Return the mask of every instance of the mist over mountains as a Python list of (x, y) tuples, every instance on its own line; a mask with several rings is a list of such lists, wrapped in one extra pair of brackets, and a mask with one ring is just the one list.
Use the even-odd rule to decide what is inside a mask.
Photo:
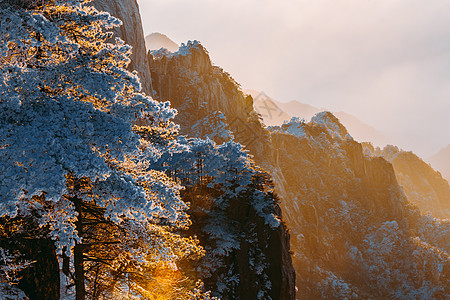
[[(328, 110), (325, 108), (317, 108), (313, 106), (296, 101), (284, 102), (277, 101), (271, 98), (264, 93), (253, 90), (245, 90), (244, 92), (251, 95), (254, 99), (254, 106), (256, 111), (262, 115), (265, 124), (269, 126), (278, 125), (282, 125), (284, 121), (289, 121), (291, 117), (299, 117), (308, 121), (315, 115), (320, 112)], [(370, 142), (375, 145), (383, 147), (389, 143), (392, 143), (387, 135), (368, 125), (363, 122), (356, 117), (345, 112), (340, 111), (333, 113), (351, 133), (351, 134), (357, 141), (364, 142)]]
[(431, 163), (432, 166), (441, 172), (443, 177), (447, 179), (450, 183), (450, 144), (444, 148), (434, 155), (427, 159), (427, 161)]
[(163, 3), (157, 0), (141, 0), (141, 9), (154, 17), (142, 20), (147, 34), (156, 31), (163, 32), (178, 42), (198, 39), (207, 47), (215, 64), (222, 66), (246, 89), (251, 88), (264, 91), (281, 102), (295, 100), (320, 108), (324, 107), (333, 112), (342, 111), (349, 113), (382, 132), (387, 133), (393, 138), (392, 143), (408, 151), (413, 151), (422, 157), (429, 157), (450, 143), (450, 121), (447, 115), (450, 110), (448, 83), (450, 79), (450, 44), (447, 38), (450, 34), (450, 16), (447, 0), (438, 0), (426, 5), (419, 0), (379, 1), (334, 0), (316, 1), (286, 1), (281, 5), (274, 1), (267, 1), (262, 4), (258, 1), (224, 2), (219, 0), (201, 1), (198, 7), (181, 0), (174, 0)]
[(165, 35), (161, 33), (157, 33), (155, 32), (145, 36), (145, 45), (147, 50), (158, 50), (162, 48), (164, 48), (172, 52), (174, 52), (178, 51), (179, 46), (168, 37)]

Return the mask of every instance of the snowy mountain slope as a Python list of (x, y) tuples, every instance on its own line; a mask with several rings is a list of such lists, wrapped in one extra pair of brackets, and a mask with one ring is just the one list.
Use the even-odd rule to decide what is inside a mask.
[(146, 49), (149, 50), (158, 50), (162, 48), (164, 48), (170, 51), (170, 52), (174, 52), (178, 51), (179, 46), (168, 37), (165, 35), (161, 33), (156, 32), (150, 34), (145, 37), (145, 41)]
[(450, 144), (444, 148), (434, 155), (427, 159), (436, 170), (440, 171), (442, 175), (446, 180), (450, 182)]
[[(253, 107), (253, 98), (244, 96), (236, 82), (226, 72), (212, 65), (205, 49), (197, 43), (192, 43), (177, 54), (154, 52), (150, 61), (155, 88), (162, 99), (170, 99), (180, 113), (178, 117), (184, 133), (200, 136), (209, 136), (227, 140), (233, 138), (245, 145), (258, 163), (271, 173), (277, 193), (281, 196), (280, 205), (291, 234), (291, 248), (294, 254), (298, 293), (298, 299), (346, 299), (391, 298), (406, 299), (430, 297), (441, 298), (449, 294), (450, 264), (449, 252), (450, 222), (420, 215), (419, 210), (409, 202), (397, 181), (393, 166), (383, 158), (365, 156), (362, 145), (355, 141), (335, 116), (327, 112), (318, 114), (308, 124), (297, 118), (282, 126), (264, 129)], [(204, 120), (200, 131), (198, 124), (199, 120)]]

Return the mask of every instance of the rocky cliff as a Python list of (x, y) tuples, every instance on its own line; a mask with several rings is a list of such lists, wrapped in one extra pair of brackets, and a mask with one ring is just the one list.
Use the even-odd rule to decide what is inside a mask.
[(138, 5), (136, 0), (122, 0), (118, 1), (108, 0), (95, 0), (90, 3), (100, 11), (106, 11), (123, 22), (122, 26), (115, 29), (115, 35), (123, 40), (133, 48), (131, 58), (132, 60), (128, 68), (132, 71), (136, 70), (140, 78), (143, 90), (145, 92), (149, 95), (152, 95), (153, 90), (151, 84), (151, 80), (146, 53), (146, 50), (141, 18)]
[(264, 128), (259, 117), (253, 109), (253, 98), (245, 96), (231, 76), (218, 67), (212, 65), (207, 52), (197, 41), (183, 46), (177, 53), (158, 51), (149, 54), (152, 78), (158, 97), (169, 100), (179, 111), (178, 119), (183, 133), (193, 136), (210, 137), (218, 142), (229, 139), (234, 139), (245, 145), (258, 163), (271, 173), (278, 193), (281, 197), (280, 205), (291, 234), (291, 248), (294, 253), (294, 265), (297, 275), (298, 299), (337, 299), (388, 298), (409, 299), (427, 297), (442, 299), (449, 293), (450, 266), (449, 247), (450, 225), (448, 221), (421, 216), (419, 210), (409, 201), (398, 183), (393, 166), (383, 158), (365, 155), (362, 145), (355, 141), (336, 117), (329, 113), (319, 113), (308, 124), (296, 118), (281, 127)]
[[(206, 49), (199, 42), (192, 42), (181, 46), (179, 52), (155, 51), (148, 53), (154, 88), (159, 99), (170, 100), (172, 105), (180, 112), (175, 121), (180, 124), (182, 133), (192, 137), (210, 138), (219, 143), (233, 139), (245, 145), (255, 154), (262, 156), (269, 146), (267, 134), (253, 109), (252, 98), (244, 96), (231, 76), (218, 67), (212, 65)], [(221, 224), (221, 231), (228, 232), (230, 227), (239, 232), (240, 238), (230, 239), (240, 245), (229, 253), (222, 263), (202, 277), (207, 287), (212, 290), (214, 295), (219, 296), (223, 299), (295, 299), (295, 277), (290, 254), (290, 238), (285, 225), (281, 223), (272, 228), (256, 212), (252, 207), (253, 197), (244, 197), (230, 205), (224, 214), (228, 215)], [(209, 248), (215, 243), (208, 234), (204, 234), (209, 227), (202, 216), (197, 216), (193, 213), (193, 230)], [(281, 220), (281, 211), (274, 195), (271, 211)], [(214, 252), (220, 251), (220, 247), (208, 250)], [(238, 284), (232, 284), (234, 277)], [(268, 293), (264, 294), (265, 289)]]
[[(420, 238), (419, 232), (423, 232), (429, 219), (421, 217), (417, 208), (410, 203), (397, 181), (393, 166), (383, 158), (366, 156), (361, 145), (353, 140), (335, 116), (329, 113), (319, 113), (308, 124), (296, 119), (282, 126), (272, 128), (272, 141), (277, 153), (277, 162), (285, 178), (284, 198), (291, 201), (284, 201), (285, 216), (293, 237), (294, 263), (297, 273), (297, 284), (300, 298), (341, 298), (356, 299), (397, 297), (401, 299), (414, 298), (430, 289), (435, 291), (431, 295), (438, 298), (447, 292), (448, 268), (441, 277), (439, 263), (449, 267), (448, 244), (440, 242), (434, 245), (425, 237)], [(444, 238), (448, 236), (449, 222), (431, 220), (429, 236)], [(432, 261), (441, 261), (435, 266)], [(433, 249), (436, 245), (440, 250)]]
[[(27, 299), (34, 300), (44, 299), (55, 300), (60, 299), (60, 289), (59, 266), (53, 241), (48, 237), (48, 233), (45, 228), (40, 228), (32, 218), (26, 217), (18, 217), (13, 219), (5, 218), (0, 218), (0, 246), (2, 250), (2, 255), (4, 249), (10, 254), (18, 255), (15, 263), (19, 265), (24, 262), (30, 263), (29, 267), (20, 270), (16, 276), (19, 280), (17, 285), (26, 295)], [(4, 266), (3, 256), (0, 256), (0, 270), (3, 276), (5, 271)], [(25, 299), (20, 297), (14, 298), (5, 296), (5, 299)], [(0, 283), (0, 298), (2, 298), (2, 283)]]
[(391, 162), (394, 168), (397, 180), (402, 187), (406, 194), (408, 199), (413, 203), (418, 206), (422, 213), (431, 213), (434, 217), (441, 218), (450, 218), (450, 187), (448, 183), (439, 172), (435, 171), (430, 165), (426, 163), (416, 155), (411, 152), (401, 150), (397, 147), (389, 145), (382, 149), (378, 148), (374, 148), (371, 144), (363, 143), (364, 149), (367, 154), (373, 156), (380, 156)]
[(176, 120), (181, 126), (181, 132), (196, 137), (203, 137), (207, 136), (212, 138), (216, 135), (225, 133), (222, 139), (216, 139), (218, 142), (229, 139), (232, 134), (236, 141), (240, 142), (250, 150), (253, 155), (263, 157), (266, 150), (271, 147), (267, 140), (268, 136), (261, 122), (260, 117), (253, 109), (253, 100), (251, 96), (247, 96), (240, 90), (239, 85), (229, 74), (219, 67), (212, 65), (208, 52), (199, 42), (194, 41), (182, 45), (177, 53), (172, 53), (161, 51), (150, 51), (148, 56), (153, 84), (156, 94), (159, 99), (171, 101), (172, 106), (180, 110)]

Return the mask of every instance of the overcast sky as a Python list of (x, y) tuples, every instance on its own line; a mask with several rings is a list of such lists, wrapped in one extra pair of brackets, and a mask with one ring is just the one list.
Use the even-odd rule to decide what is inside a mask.
[(164, 33), (177, 43), (197, 39), (209, 50), (213, 63), (222, 67), (247, 89), (261, 90), (278, 101), (294, 100), (335, 111), (344, 111), (352, 114), (377, 129), (390, 135), (394, 143), (406, 150), (412, 150), (424, 157), (431, 155), (450, 143), (450, 0), (278, 0), (139, 0), (145, 33), (159, 32)]

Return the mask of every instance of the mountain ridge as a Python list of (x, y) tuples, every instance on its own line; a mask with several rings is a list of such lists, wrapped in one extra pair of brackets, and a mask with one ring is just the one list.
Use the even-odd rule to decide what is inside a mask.
[[(245, 90), (244, 93), (249, 94), (254, 98), (254, 102), (255, 110), (261, 114), (265, 123), (269, 126), (276, 125), (281, 125), (292, 117), (301, 117), (308, 121), (316, 114), (322, 111), (327, 111), (327, 108), (319, 108), (293, 100), (288, 102), (281, 102), (273, 99), (264, 93), (253, 90)], [(390, 139), (387, 136), (371, 126), (358, 119), (357, 117), (345, 112), (341, 111), (332, 113), (339, 118), (342, 123), (348, 128), (354, 138), (361, 142), (371, 142), (376, 145), (380, 146), (384, 146), (388, 144)]]

